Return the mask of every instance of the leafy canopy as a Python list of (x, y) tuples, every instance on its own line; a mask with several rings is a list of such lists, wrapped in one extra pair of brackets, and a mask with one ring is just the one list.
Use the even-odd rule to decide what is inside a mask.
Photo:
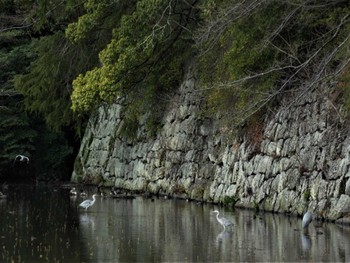
[[(190, 45), (188, 34), (184, 29), (190, 25), (193, 14), (193, 5), (198, 1), (185, 1), (179, 0), (175, 1), (161, 0), (143, 0), (137, 2), (135, 8), (129, 13), (130, 7), (120, 16), (120, 22), (113, 30), (113, 36), (109, 44), (99, 54), (101, 66), (79, 75), (73, 82), (74, 89), (71, 97), (73, 110), (77, 112), (85, 112), (104, 102), (110, 103), (115, 101), (119, 95), (129, 95), (130, 100), (137, 97), (137, 92), (148, 93), (146, 90), (156, 93), (160, 93), (164, 90), (177, 84), (181, 75), (181, 67), (189, 53), (184, 47)], [(95, 20), (99, 20), (100, 16), (97, 12), (105, 6), (102, 4), (92, 9), (93, 11), (80, 18), (78, 22), (68, 27), (66, 34), (73, 42), (82, 38), (81, 34), (91, 27)], [(88, 3), (96, 5), (92, 0)]]
[(32, 42), (32, 48), (35, 52), (37, 58), (31, 63), (28, 73), (15, 76), (14, 81), (15, 87), (20, 93), (24, 95), (24, 103), (26, 110), (32, 113), (37, 113), (42, 115), (49, 127), (57, 131), (63, 126), (68, 126), (74, 121), (71, 109), (71, 103), (69, 98), (72, 90), (71, 85), (72, 80), (81, 72), (87, 69), (87, 65), (91, 63), (91, 58), (88, 54), (89, 51), (87, 45), (73, 45), (67, 40), (62, 32), (58, 32), (52, 35), (42, 37), (38, 40)]
[[(71, 145), (67, 144), (67, 135), (61, 132), (55, 133), (46, 128), (41, 118), (45, 117), (48, 123), (57, 128), (61, 125), (66, 124), (68, 119), (72, 119), (71, 115), (69, 97), (69, 89), (74, 71), (66, 70), (74, 66), (72, 62), (68, 67), (67, 59), (63, 55), (75, 58), (68, 41), (63, 38), (62, 30), (75, 13), (79, 13), (79, 0), (70, 0), (64, 1), (58, 0), (46, 1), (24, 0), (5, 0), (0, 2), (0, 21), (1, 25), (0, 38), (0, 169), (0, 175), (19, 175), (23, 172), (36, 171), (36, 175), (41, 174), (51, 174), (50, 169), (55, 166), (58, 174), (62, 175), (72, 152)], [(31, 165), (22, 170), (13, 168), (14, 157), (19, 154), (23, 154), (31, 157)], [(42, 155), (48, 148), (56, 149), (56, 155)], [(65, 65), (65, 69), (59, 65)], [(63, 83), (68, 85), (59, 86)], [(64, 74), (64, 70), (69, 73)]]
[(221, 1), (221, 5), (213, 7), (213, 2), (209, 1), (204, 6), (206, 21), (206, 25), (202, 27), (196, 37), (199, 50), (200, 77), (205, 90), (209, 111), (215, 113), (220, 112), (226, 115), (228, 124), (235, 126), (242, 124), (253, 115), (265, 110), (273, 103), (278, 103), (279, 96), (285, 92), (291, 92), (302, 87), (306, 89), (315, 89), (323, 81), (337, 78), (349, 59), (350, 53), (347, 48), (349, 41), (349, 1), (314, 1), (310, 0), (276, 1), (275, 0), (254, 2), (238, 1)]

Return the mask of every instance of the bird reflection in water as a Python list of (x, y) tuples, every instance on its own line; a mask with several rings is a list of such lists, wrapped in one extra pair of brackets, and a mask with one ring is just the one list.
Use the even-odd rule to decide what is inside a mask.
[(81, 214), (80, 217), (80, 224), (83, 226), (88, 227), (86, 226), (91, 226), (91, 229), (94, 230), (95, 230), (95, 218), (93, 217), (91, 217), (86, 214)]
[(302, 249), (305, 251), (309, 251), (311, 248), (312, 244), (311, 239), (308, 233), (302, 233), (301, 238), (302, 245)]
[(233, 233), (231, 231), (223, 230), (222, 232), (217, 235), (216, 240), (216, 245), (218, 246), (224, 242), (226, 239), (226, 241), (230, 239), (231, 238)]
[(218, 222), (223, 227), (223, 231), (219, 234), (217, 235), (216, 240), (216, 246), (219, 247), (224, 243), (229, 243), (223, 241), (228, 241), (232, 235), (231, 228), (233, 225), (233, 223), (229, 220), (228, 219), (223, 217), (219, 217), (219, 211), (217, 210), (215, 210), (211, 212), (216, 214), (216, 218)]

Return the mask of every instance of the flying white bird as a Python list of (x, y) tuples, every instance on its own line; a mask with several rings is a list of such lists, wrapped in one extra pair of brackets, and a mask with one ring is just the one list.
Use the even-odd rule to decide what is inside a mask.
[(25, 163), (29, 164), (29, 158), (27, 156), (21, 155), (17, 155), (15, 158), (15, 163), (16, 161), (23, 162), (27, 162)]

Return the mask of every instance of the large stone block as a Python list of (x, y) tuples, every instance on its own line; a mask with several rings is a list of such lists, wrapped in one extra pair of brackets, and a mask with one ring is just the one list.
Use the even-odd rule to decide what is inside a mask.
[(341, 198), (332, 198), (331, 201), (331, 207), (328, 215), (329, 219), (334, 220), (336, 220), (342, 217), (347, 216), (350, 214), (350, 196), (344, 194), (339, 197)]

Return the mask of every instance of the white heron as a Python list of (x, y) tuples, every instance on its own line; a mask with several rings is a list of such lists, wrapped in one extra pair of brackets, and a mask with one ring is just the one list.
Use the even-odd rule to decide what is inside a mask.
[(218, 210), (214, 210), (213, 213), (216, 213), (216, 218), (219, 223), (220, 223), (223, 227), (225, 231), (226, 227), (232, 226), (234, 224), (231, 221), (223, 217), (219, 218), (219, 212)]
[(83, 209), (84, 207), (86, 212), (87, 208), (91, 206), (95, 203), (97, 194), (95, 194), (91, 197), (94, 199), (90, 200), (88, 200), (90, 199), (86, 200), (79, 204), (79, 206), (83, 207)]
[(302, 228), (305, 229), (307, 228), (312, 221), (313, 220), (313, 216), (311, 212), (309, 211), (307, 211), (304, 215), (302, 221)]
[(112, 189), (110, 192), (110, 196), (113, 198), (119, 197), (118, 196), (118, 194), (116, 190)]
[(77, 192), (75, 187), (73, 187), (70, 191), (70, 195), (75, 196), (77, 195)]
[(18, 155), (15, 157), (15, 161), (23, 162), (27, 162), (25, 163), (29, 164), (29, 157), (22, 155)]

